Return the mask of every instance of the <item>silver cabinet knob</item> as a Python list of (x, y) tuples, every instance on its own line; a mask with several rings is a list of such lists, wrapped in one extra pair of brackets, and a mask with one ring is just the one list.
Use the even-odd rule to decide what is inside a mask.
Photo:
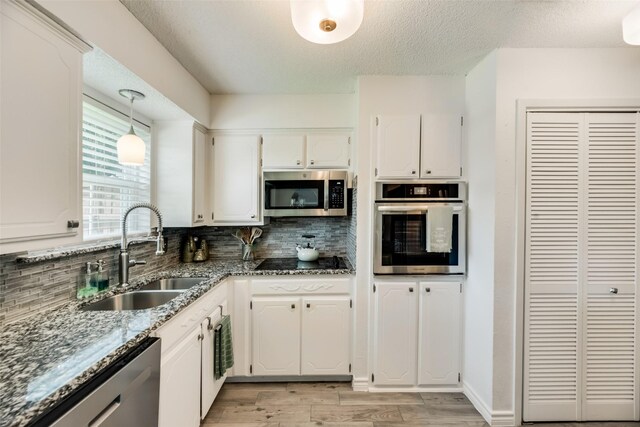
[(295, 309), (295, 304), (291, 304), (291, 309)]
[(612, 294), (618, 294), (618, 288), (615, 288), (613, 287), (609, 289), (609, 293)]
[(298, 165), (302, 164), (301, 163), (301, 160), (297, 160), (296, 163)]
[(409, 290), (410, 293), (413, 293), (414, 292), (414, 288), (412, 287), (410, 287)]
[(416, 174), (416, 170), (412, 170), (411, 173), (411, 174), (415, 175)]
[(315, 164), (315, 161), (314, 160), (310, 160), (310, 164), (313, 165)]
[(431, 174), (431, 170), (425, 170), (424, 173), (428, 175), (429, 174)]
[(310, 302), (309, 304), (308, 302), (306, 305), (307, 308), (310, 308), (311, 306)]
[(432, 292), (430, 291), (432, 290), (428, 287), (424, 289), (426, 290), (425, 291), (428, 293)]
[(251, 215), (252, 220), (253, 219), (256, 218), (256, 217), (255, 213), (254, 215)]
[(79, 228), (79, 221), (77, 220), (68, 220), (67, 223), (67, 227), (72, 229)]

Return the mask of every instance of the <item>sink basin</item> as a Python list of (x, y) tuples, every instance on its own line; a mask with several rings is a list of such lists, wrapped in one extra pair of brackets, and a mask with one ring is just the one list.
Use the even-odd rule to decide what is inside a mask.
[(159, 306), (167, 303), (177, 296), (181, 295), (181, 291), (149, 291), (143, 292), (135, 291), (133, 292), (116, 295), (86, 306), (80, 309), (84, 311), (113, 311), (134, 310), (147, 309)]
[(165, 279), (162, 279), (151, 282), (141, 287), (140, 290), (145, 291), (173, 291), (186, 290), (207, 280), (206, 278), (169, 278)]

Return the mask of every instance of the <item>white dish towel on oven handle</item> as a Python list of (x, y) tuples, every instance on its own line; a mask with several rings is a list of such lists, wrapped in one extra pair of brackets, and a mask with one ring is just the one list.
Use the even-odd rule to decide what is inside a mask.
[(453, 206), (430, 206), (427, 212), (427, 223), (426, 248), (427, 252), (444, 253), (450, 253), (452, 249), (452, 230)]

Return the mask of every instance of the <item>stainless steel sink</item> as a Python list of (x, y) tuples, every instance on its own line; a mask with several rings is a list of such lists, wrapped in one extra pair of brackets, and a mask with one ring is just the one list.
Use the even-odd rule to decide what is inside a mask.
[(180, 291), (135, 291), (132, 292), (116, 295), (94, 303), (81, 308), (84, 311), (113, 311), (136, 310), (153, 308), (167, 303), (183, 293)]
[(186, 290), (207, 280), (207, 278), (169, 278), (165, 279), (162, 279), (151, 282), (145, 285), (140, 288), (141, 291), (173, 291)]

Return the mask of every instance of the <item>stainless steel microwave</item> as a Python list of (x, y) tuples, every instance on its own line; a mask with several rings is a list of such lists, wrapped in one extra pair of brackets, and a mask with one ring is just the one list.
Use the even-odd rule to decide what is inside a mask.
[[(459, 182), (414, 183), (378, 183), (375, 205), (375, 225), (373, 270), (375, 274), (409, 275), (416, 274), (466, 274), (466, 184)], [(433, 206), (451, 206), (452, 215), (451, 234), (451, 250), (447, 252), (431, 252), (427, 250), (429, 211)]]
[(263, 187), (264, 215), (274, 217), (325, 216), (347, 216), (347, 171), (319, 170), (317, 171), (276, 172), (264, 172), (263, 181)]

